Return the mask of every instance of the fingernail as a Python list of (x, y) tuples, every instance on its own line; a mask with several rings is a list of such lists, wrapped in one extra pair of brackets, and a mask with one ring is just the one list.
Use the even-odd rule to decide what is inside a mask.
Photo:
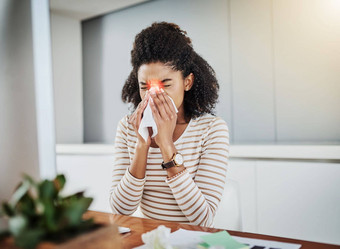
[(163, 94), (164, 92), (163, 88), (162, 87), (161, 89), (160, 89)]

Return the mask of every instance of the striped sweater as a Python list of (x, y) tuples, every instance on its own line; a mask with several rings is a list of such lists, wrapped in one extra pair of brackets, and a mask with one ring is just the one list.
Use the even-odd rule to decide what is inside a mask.
[(144, 216), (148, 218), (194, 224), (194, 225), (213, 226), (213, 219), (219, 204), (224, 188), (229, 152), (229, 134), (227, 124), (220, 118), (207, 114), (190, 121), (185, 131), (174, 143), (176, 148), (184, 157), (184, 165), (186, 169), (170, 179), (167, 178), (167, 172), (161, 168), (162, 156), (159, 148), (150, 148), (148, 153), (146, 175), (144, 179), (139, 179), (130, 174), (128, 168), (133, 159), (137, 137), (131, 124), (127, 122), (127, 116), (120, 121), (117, 130), (115, 145), (115, 158), (110, 196), (110, 205), (114, 213), (132, 215), (139, 205)]

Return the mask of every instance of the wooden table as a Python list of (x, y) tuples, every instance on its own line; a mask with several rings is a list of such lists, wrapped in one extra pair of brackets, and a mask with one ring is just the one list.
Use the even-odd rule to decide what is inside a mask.
[[(96, 222), (106, 224), (115, 224), (119, 226), (129, 227), (132, 231), (122, 236), (122, 243), (123, 249), (128, 249), (136, 247), (142, 245), (141, 234), (147, 232), (156, 228), (160, 225), (164, 225), (167, 227), (171, 228), (172, 233), (173, 232), (181, 228), (189, 230), (201, 231), (210, 232), (217, 232), (222, 230), (220, 229), (210, 228), (171, 222), (162, 221), (140, 218), (128, 216), (121, 215), (117, 215), (101, 212), (89, 211), (85, 214), (85, 218), (93, 217)], [(250, 238), (270, 240), (282, 242), (294, 243), (302, 245), (301, 249), (331, 249), (340, 248), (340, 246), (306, 241), (272, 236), (250, 233), (234, 231), (227, 231), (232, 235)]]

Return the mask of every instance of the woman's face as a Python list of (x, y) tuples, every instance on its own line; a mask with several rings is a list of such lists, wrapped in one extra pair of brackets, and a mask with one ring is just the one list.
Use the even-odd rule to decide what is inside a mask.
[(144, 64), (139, 68), (138, 73), (138, 78), (140, 95), (142, 99), (144, 99), (146, 92), (149, 88), (148, 82), (153, 80), (157, 80), (161, 82), (161, 85), (164, 90), (173, 100), (178, 110), (182, 107), (184, 96), (184, 92), (190, 89), (192, 85), (193, 81), (193, 75), (191, 74), (184, 79), (180, 71), (173, 70), (170, 66), (164, 65), (166, 64), (159, 62), (155, 62), (157, 63)]

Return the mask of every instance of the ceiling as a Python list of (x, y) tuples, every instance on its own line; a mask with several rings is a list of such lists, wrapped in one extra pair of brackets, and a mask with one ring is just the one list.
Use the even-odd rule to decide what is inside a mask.
[(150, 0), (50, 0), (50, 8), (53, 13), (59, 14), (80, 20), (85, 20), (111, 12), (138, 4), (149, 1)]

